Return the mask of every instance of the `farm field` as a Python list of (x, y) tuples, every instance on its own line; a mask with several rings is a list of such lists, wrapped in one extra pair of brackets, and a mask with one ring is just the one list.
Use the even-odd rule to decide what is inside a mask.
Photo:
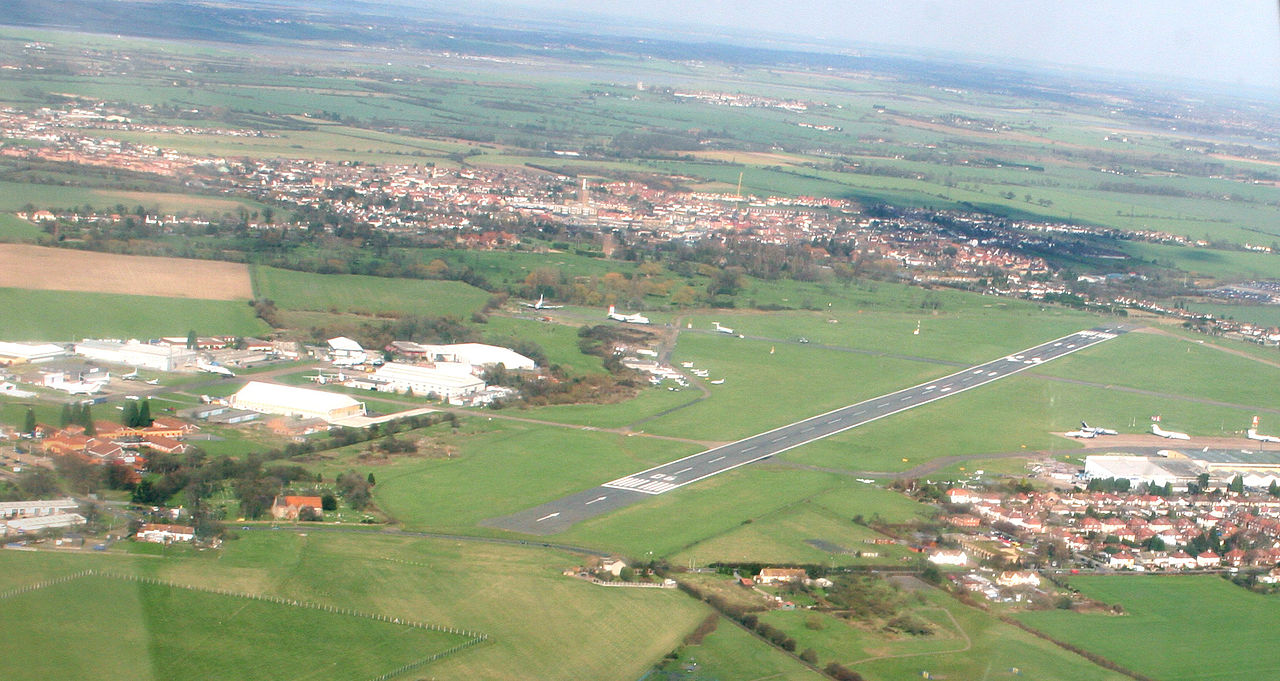
[[(61, 642), (59, 655), (7, 655), (0, 659), (0, 675), (14, 681), (136, 678), (181, 681), (213, 678), (248, 681), (278, 679), (308, 668), (315, 680), (341, 680), (374, 677), (466, 642), (470, 637), (431, 631), (372, 619), (279, 603), (103, 576), (89, 575), (4, 599), (3, 615), (7, 646), (16, 650), (39, 651), (53, 638)], [(344, 655), (331, 655), (330, 641), (344, 641)], [(39, 627), (27, 626), (33, 622), (45, 623)]]
[[(253, 309), (243, 301), (226, 301), (170, 298), (153, 296), (111, 294), (91, 292), (49, 291), (20, 288), (0, 288), (0, 309), (5, 309), (4, 324), (0, 326), (0, 339), (15, 341), (77, 341), (87, 337), (150, 338), (166, 335), (183, 336), (192, 328), (205, 335), (217, 334), (251, 336), (265, 333), (270, 328), (254, 315)], [(58, 314), (50, 315), (49, 310), (57, 310)]]
[(490, 296), (486, 292), (461, 282), (386, 278), (362, 275), (318, 274), (267, 267), (253, 267), (252, 272), (254, 290), (259, 298), (272, 299), (280, 309), (338, 313), (356, 313), (369, 316), (394, 315), (451, 316), (463, 319), (482, 307)]
[[(1177, 577), (1080, 577), (1069, 579), (1071, 586), (1096, 601), (1123, 606), (1124, 615), (1054, 611), (1028, 612), (1018, 615), (1019, 620), (1054, 637), (1102, 656), (1135, 671), (1165, 681), (1189, 681), (1196, 678), (1217, 681), (1241, 681), (1273, 677), (1280, 673), (1280, 657), (1276, 653), (1276, 633), (1280, 628), (1280, 615), (1273, 597), (1252, 593), (1214, 576), (1181, 576)], [(1144, 645), (1132, 645), (1132, 641), (1143, 641)]]
[(19, 287), (38, 290), (72, 291), (228, 301), (252, 299), (248, 268), (242, 264), (212, 261), (112, 254), (15, 244), (0, 244), (0, 287)]

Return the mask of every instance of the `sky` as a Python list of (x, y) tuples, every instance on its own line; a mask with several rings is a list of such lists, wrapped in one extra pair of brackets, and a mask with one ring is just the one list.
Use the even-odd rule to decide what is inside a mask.
[(853, 43), (911, 49), (938, 50), (1095, 69), (1211, 81), (1249, 88), (1280, 90), (1280, 13), (1274, 0), (791, 0), (528, 0), (497, 0), (497, 4), (516, 5), (557, 14), (596, 14), (616, 18), (611, 30), (633, 21), (723, 27), (723, 34), (785, 33), (830, 44)]

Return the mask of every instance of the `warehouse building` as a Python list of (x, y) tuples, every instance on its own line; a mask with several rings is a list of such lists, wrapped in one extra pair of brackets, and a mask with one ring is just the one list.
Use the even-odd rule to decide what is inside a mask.
[(106, 363), (117, 364), (168, 372), (197, 361), (195, 352), (179, 346), (145, 344), (134, 341), (123, 343), (115, 341), (86, 340), (74, 346), (75, 354)]
[(410, 392), (419, 396), (433, 395), (450, 401), (464, 398), (484, 390), (486, 386), (484, 381), (469, 374), (463, 374), (441, 371), (433, 368), (399, 363), (386, 363), (372, 374), (373, 378), (383, 382), (381, 389), (394, 392)]
[(351, 417), (366, 414), (365, 405), (348, 396), (316, 390), (256, 381), (251, 381), (228, 399), (229, 405), (237, 409), (304, 418), (318, 418), (330, 423)]
[(67, 349), (59, 345), (51, 344), (32, 344), (5, 342), (0, 342), (0, 365), (8, 365), (45, 362), (69, 356)]
[(1161, 450), (1157, 456), (1099, 455), (1087, 456), (1085, 460), (1085, 476), (1091, 479), (1126, 478), (1134, 485), (1144, 483), (1162, 486), (1169, 483), (1176, 489), (1185, 489), (1187, 483), (1196, 481), (1201, 474), (1208, 474), (1214, 485), (1225, 484), (1240, 475), (1246, 488), (1267, 488), (1273, 481), (1280, 482), (1280, 452), (1244, 450), (1217, 450), (1205, 448), (1191, 451)]

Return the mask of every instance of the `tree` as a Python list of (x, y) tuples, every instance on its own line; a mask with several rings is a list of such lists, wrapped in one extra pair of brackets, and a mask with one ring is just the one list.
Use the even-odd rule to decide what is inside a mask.
[(196, 331), (193, 329), (189, 331), (187, 337), (186, 346), (188, 350), (193, 350), (197, 349), (198, 339)]
[(96, 436), (96, 430), (89, 405), (85, 404), (83, 408), (82, 424), (84, 428), (84, 434), (88, 437), (92, 437)]
[(122, 425), (132, 428), (137, 426), (138, 422), (138, 409), (136, 401), (132, 400), (126, 400), (122, 414), (121, 421)]
[(1199, 490), (1203, 491), (1208, 489), (1210, 480), (1210, 477), (1208, 473), (1202, 473), (1197, 476), (1197, 486)]
[(27, 498), (34, 499), (47, 498), (53, 496), (59, 492), (57, 481), (53, 471), (40, 466), (32, 466), (24, 469), (17, 479), (17, 486), (20, 492)]
[(28, 408), (25, 416), (23, 432), (29, 434), (34, 434), (36, 429), (36, 419), (34, 411), (32, 408)]
[(799, 657), (805, 662), (811, 665), (816, 665), (818, 661), (818, 657), (816, 651), (811, 648), (807, 648), (802, 652), (801, 652)]
[(62, 409), (59, 421), (60, 428), (65, 428), (70, 425), (73, 421), (74, 416), (73, 415), (70, 403), (64, 403)]
[(1229, 483), (1229, 491), (1236, 493), (1244, 493), (1244, 484), (1242, 475), (1238, 475)]
[(376, 480), (374, 475), (371, 471), (367, 477), (367, 482), (370, 487), (376, 485)]
[(325, 491), (321, 496), (321, 508), (325, 511), (336, 511), (338, 506), (338, 502), (336, 497), (333, 493)]
[(1268, 490), (1269, 494), (1273, 497), (1280, 497), (1280, 487), (1274, 479), (1269, 486)]
[(138, 409), (137, 421), (139, 427), (149, 427), (153, 422), (151, 415), (150, 401), (149, 399), (142, 402)]

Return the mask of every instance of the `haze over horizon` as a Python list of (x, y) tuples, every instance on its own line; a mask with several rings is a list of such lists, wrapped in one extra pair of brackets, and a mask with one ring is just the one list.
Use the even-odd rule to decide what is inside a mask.
[(1274, 1), (1240, 0), (1210, 5), (1192, 0), (1081, 0), (1075, 3), (1005, 0), (965, 0), (961, 2), (918, 0), (884, 3), (861, 0), (810, 0), (800, 5), (774, 0), (706, 0), (695, 5), (677, 0), (653, 0), (642, 5), (614, 0), (498, 0), (494, 3), (561, 15), (576, 14), (617, 20), (614, 31), (638, 20), (651, 24), (704, 28), (730, 34), (784, 34), (837, 48), (858, 43), (911, 50), (940, 51), (1145, 76), (1210, 81), (1232, 86), (1280, 91), (1280, 14)]

